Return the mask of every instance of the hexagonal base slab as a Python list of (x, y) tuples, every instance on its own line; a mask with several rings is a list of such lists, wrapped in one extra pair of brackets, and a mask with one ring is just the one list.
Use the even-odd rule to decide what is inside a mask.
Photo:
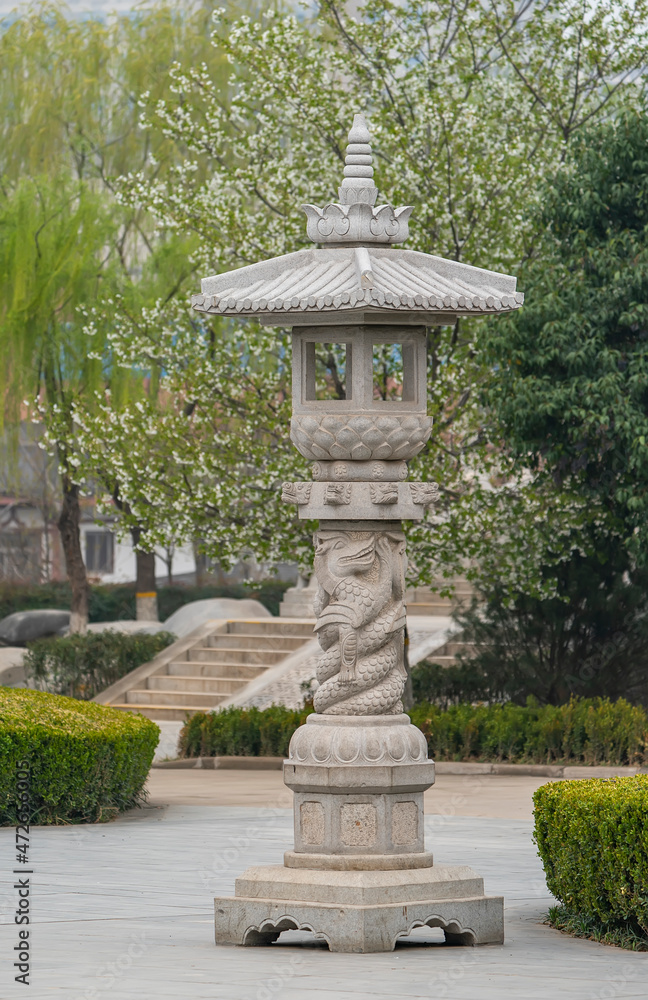
[(215, 939), (217, 944), (264, 945), (273, 943), (285, 929), (307, 930), (324, 939), (331, 951), (365, 953), (393, 950), (397, 940), (418, 926), (442, 927), (447, 943), (473, 945), (503, 943), (503, 897), (484, 897), (482, 880), (468, 867), (444, 867), (404, 871), (327, 872), (270, 866), (250, 869), (237, 879), (236, 898), (215, 898)]

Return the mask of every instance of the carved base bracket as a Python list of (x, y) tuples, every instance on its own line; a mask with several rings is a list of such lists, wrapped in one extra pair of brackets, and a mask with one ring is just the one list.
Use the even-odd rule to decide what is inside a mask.
[(419, 926), (442, 927), (448, 944), (482, 945), (504, 943), (503, 897), (485, 897), (482, 881), (469, 867), (438, 867), (404, 871), (319, 871), (269, 866), (249, 869), (236, 882), (236, 897), (215, 899), (215, 943), (254, 946), (274, 943), (282, 931), (292, 929), (307, 930), (324, 939), (332, 952), (366, 953), (392, 951), (397, 940)]

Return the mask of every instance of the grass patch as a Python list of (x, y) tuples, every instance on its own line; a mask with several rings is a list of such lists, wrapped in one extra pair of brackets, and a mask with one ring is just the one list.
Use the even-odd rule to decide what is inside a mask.
[(621, 922), (613, 924), (604, 924), (594, 918), (571, 912), (566, 907), (560, 905), (550, 908), (545, 923), (564, 933), (575, 937), (584, 938), (600, 943), (634, 951), (648, 952), (648, 937), (638, 932), (636, 928), (626, 922)]

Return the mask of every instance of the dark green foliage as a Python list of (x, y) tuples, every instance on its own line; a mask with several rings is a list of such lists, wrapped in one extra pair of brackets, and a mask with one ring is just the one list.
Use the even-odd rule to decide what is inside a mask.
[(293, 710), (274, 705), (264, 710), (229, 708), (220, 712), (196, 713), (185, 724), (180, 734), (179, 745), (180, 755), (184, 757), (213, 756), (287, 756), (290, 739), (294, 731), (305, 722), (312, 709)]
[(589, 939), (600, 943), (615, 946), (634, 951), (648, 951), (648, 937), (642, 931), (638, 932), (632, 921), (616, 921), (612, 923), (603, 923), (598, 919), (571, 912), (566, 906), (550, 907), (546, 923), (559, 930), (572, 936)]
[(598, 506), (607, 519), (607, 531), (614, 531), (639, 564), (648, 564), (648, 115), (628, 111), (614, 122), (601, 125), (577, 141), (567, 166), (546, 188), (540, 201), (547, 236), (520, 277), (526, 300), (520, 314), (501, 319), (488, 330), (487, 347), (496, 372), (487, 399), (502, 423), (505, 440), (522, 464), (543, 468), (559, 487), (574, 490)]
[[(163, 621), (180, 607), (192, 601), (218, 597), (242, 599), (252, 598), (261, 602), (273, 615), (277, 615), (284, 592), (292, 584), (270, 579), (250, 586), (236, 585), (218, 586), (214, 585), (194, 586), (178, 584), (160, 587), (158, 593), (159, 618)], [(51, 608), (69, 609), (71, 601), (70, 584), (54, 582), (42, 585), (20, 586), (9, 584), (0, 584), (0, 619), (18, 611)], [(90, 588), (89, 622), (100, 622), (135, 619), (135, 584), (118, 585), (97, 585)]]
[(629, 937), (641, 940), (648, 946), (648, 774), (627, 778), (597, 779), (548, 783), (534, 793), (535, 838), (545, 871), (549, 890), (564, 905), (573, 922), (576, 916), (599, 927), (601, 933), (616, 934), (618, 940)]
[(0, 688), (0, 825), (16, 825), (21, 808), (16, 778), (18, 765), (25, 760), (29, 762), (30, 824), (71, 823), (105, 821), (145, 800), (144, 786), (159, 737), (159, 728), (147, 718), (101, 706), (38, 691)]
[(409, 714), (413, 723), (422, 730), (428, 742), (430, 757), (439, 760), (469, 760), (547, 763), (633, 765), (648, 763), (648, 716), (644, 710), (621, 699), (614, 704), (606, 699), (573, 700), (562, 706), (540, 706), (532, 699), (524, 706), (512, 704), (478, 705), (462, 704), (451, 706), (445, 711), (432, 704), (417, 704)]
[(71, 594), (69, 584), (65, 582), (42, 585), (21, 585), (2, 582), (0, 586), (0, 619), (19, 611), (46, 609), (70, 609)]
[(136, 617), (135, 584), (120, 585), (96, 585), (90, 587), (89, 610), (89, 622), (104, 622), (134, 619)]
[(459, 662), (448, 667), (435, 662), (433, 655), (427, 660), (423, 661), (414, 666), (411, 671), (413, 701), (415, 705), (425, 702), (431, 703), (445, 710), (451, 705), (481, 701), (499, 701), (499, 697), (491, 695), (491, 684), (478, 662), (470, 660), (465, 663)]
[(468, 616), (467, 637), (481, 644), (473, 663), (485, 680), (482, 697), (523, 700), (531, 693), (543, 702), (562, 703), (571, 695), (624, 697), (648, 703), (648, 244), (648, 116), (629, 111), (576, 140), (567, 163), (538, 199), (544, 236), (519, 278), (526, 295), (523, 309), (490, 325), (483, 340), (494, 371), (484, 398), (499, 425), (496, 433), (522, 469), (531, 469), (539, 484), (553, 484), (559, 504), (574, 505), (573, 536), (562, 549), (547, 544), (540, 576), (556, 582), (556, 599), (535, 600), (518, 593), (510, 603), (499, 583), (487, 588), (482, 617)]
[(176, 585), (160, 587), (158, 593), (159, 618), (163, 621), (182, 606), (190, 602), (211, 598), (255, 599), (265, 606), (270, 613), (275, 616), (279, 614), (279, 606), (285, 592), (292, 584), (273, 579), (268, 579), (255, 584), (218, 586), (209, 584), (201, 586), (192, 586)]
[(29, 643), (24, 662), (26, 677), (40, 689), (78, 699), (89, 700), (135, 668), (147, 662), (175, 640), (175, 636), (167, 632), (160, 632), (152, 635), (140, 633), (130, 635), (117, 632), (108, 631), (100, 633), (74, 634), (63, 638), (46, 638)]
[(629, 573), (627, 556), (615, 539), (607, 539), (607, 558), (574, 553), (570, 559), (550, 569), (557, 581), (558, 597), (544, 600), (518, 593), (511, 604), (506, 602), (503, 588), (495, 586), (479, 606), (455, 616), (462, 629), (462, 638), (473, 645), (471, 654), (462, 654), (460, 667), (451, 668), (446, 679), (441, 672), (418, 674), (418, 696), (431, 700), (446, 699), (501, 701), (510, 699), (522, 705), (530, 694), (544, 704), (561, 705), (572, 697), (622, 697), (648, 704), (648, 571), (638, 568)]

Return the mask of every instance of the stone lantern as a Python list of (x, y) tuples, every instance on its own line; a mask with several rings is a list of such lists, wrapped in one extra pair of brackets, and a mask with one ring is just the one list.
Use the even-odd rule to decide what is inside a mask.
[[(236, 880), (235, 897), (215, 899), (216, 943), (271, 944), (284, 929), (309, 929), (325, 939), (332, 951), (368, 952), (392, 950), (396, 940), (418, 926), (442, 927), (448, 943), (478, 944), (503, 942), (503, 899), (484, 895), (483, 880), (469, 868), (436, 866), (424, 843), (423, 792), (434, 783), (434, 763), (428, 759), (426, 739), (403, 712), (406, 544), (401, 519), (421, 520), (438, 495), (436, 484), (407, 481), (407, 461), (423, 449), (432, 431), (426, 404), (426, 326), (452, 323), (457, 317), (500, 313), (519, 307), (523, 299), (513, 277), (393, 246), (407, 240), (410, 209), (376, 204), (369, 131), (362, 115), (354, 116), (338, 204), (305, 207), (308, 236), (317, 246), (205, 279), (192, 305), (199, 311), (293, 327), (293, 414), (290, 437), (301, 454), (312, 461), (313, 482), (283, 483), (282, 500), (296, 505), (298, 517), (320, 520), (315, 537), (316, 631), (322, 651), (318, 661), (315, 712), (292, 738), (283, 780), (294, 792), (295, 849), (285, 852), (284, 865), (250, 868)], [(322, 372), (321, 356), (334, 357), (337, 383), (332, 394), (330, 372)]]

